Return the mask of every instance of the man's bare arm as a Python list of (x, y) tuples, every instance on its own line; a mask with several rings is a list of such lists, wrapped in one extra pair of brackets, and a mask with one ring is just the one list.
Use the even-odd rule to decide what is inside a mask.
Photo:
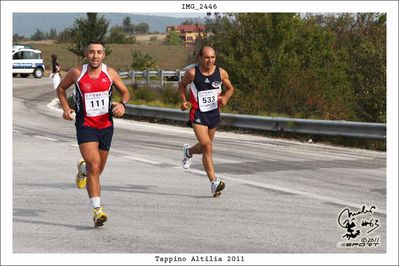
[(182, 99), (181, 110), (183, 111), (188, 109), (188, 104), (186, 96), (186, 89), (187, 85), (191, 83), (193, 81), (195, 73), (195, 69), (193, 68), (186, 71), (185, 74), (182, 79), (179, 83), (180, 95), (181, 101)]
[(73, 68), (66, 74), (65, 78), (62, 79), (56, 90), (61, 106), (63, 110), (63, 118), (66, 120), (73, 120), (71, 116), (73, 112), (73, 111), (69, 106), (67, 98), (66, 91), (71, 85), (75, 83), (80, 74), (80, 70), (77, 68)]

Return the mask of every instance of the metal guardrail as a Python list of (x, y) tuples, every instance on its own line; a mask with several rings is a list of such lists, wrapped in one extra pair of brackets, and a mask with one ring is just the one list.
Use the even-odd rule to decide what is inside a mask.
[[(140, 77), (144, 78), (144, 83), (148, 86), (152, 85), (150, 84), (156, 82), (158, 86), (163, 86), (165, 82), (165, 77), (175, 77), (176, 79), (173, 83), (179, 82), (182, 80), (181, 79), (184, 75), (185, 71), (183, 70), (169, 71), (164, 70), (160, 69), (162, 70), (154, 70), (136, 71), (132, 70), (128, 72), (127, 71), (123, 72), (120, 72), (119, 74), (121, 78), (131, 78), (131, 81), (133, 85), (137, 82), (136, 78)], [(158, 77), (158, 80), (156, 81), (151, 80), (151, 77)]]
[[(284, 132), (305, 134), (329, 136), (335, 136), (374, 140), (386, 140), (386, 124), (382, 123), (370, 123), (343, 121), (319, 120), (295, 119), (291, 118), (269, 117), (221, 113), (221, 125), (226, 126), (230, 126), (242, 129), (251, 129), (268, 131), (273, 132)], [(163, 119), (184, 122), (188, 120), (188, 111), (183, 112), (177, 109), (153, 107), (134, 105), (128, 104), (126, 114), (133, 116), (138, 116), (142, 117)]]

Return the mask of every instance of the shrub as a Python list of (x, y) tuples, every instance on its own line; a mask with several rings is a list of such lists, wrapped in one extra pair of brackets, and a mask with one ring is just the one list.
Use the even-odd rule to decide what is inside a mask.
[(180, 96), (179, 95), (179, 90), (170, 86), (167, 87), (161, 91), (160, 96), (162, 102), (170, 104), (174, 104), (174, 105), (179, 103)]
[(147, 87), (143, 87), (134, 91), (134, 97), (135, 99), (139, 99), (147, 101), (152, 101), (156, 100), (157, 96), (156, 93), (149, 88)]

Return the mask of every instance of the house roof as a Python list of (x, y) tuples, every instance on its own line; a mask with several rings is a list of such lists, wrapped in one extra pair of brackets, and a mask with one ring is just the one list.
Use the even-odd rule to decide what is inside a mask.
[(204, 31), (205, 31), (205, 26), (203, 25), (177, 25), (176, 28), (177, 30), (185, 32)]

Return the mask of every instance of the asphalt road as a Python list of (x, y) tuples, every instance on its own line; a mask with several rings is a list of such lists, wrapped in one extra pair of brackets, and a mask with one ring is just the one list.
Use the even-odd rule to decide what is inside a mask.
[(184, 143), (195, 144), (195, 138), (192, 129), (130, 120), (116, 119), (114, 137), (106, 169), (101, 177), (102, 187), (101, 201), (110, 219), (102, 228), (93, 228), (91, 209), (86, 191), (75, 188), (76, 161), (80, 159), (73, 122), (62, 120), (60, 111), (48, 104), (56, 97), (49, 79), (13, 78), (13, 253), (211, 253), (267, 253), (386, 253), (386, 153), (298, 142), (224, 132), (217, 132), (214, 144), (214, 160), (217, 174), (226, 181), (226, 189), (220, 198), (213, 198), (199, 156), (195, 157), (189, 171), (181, 169), (182, 147)]

